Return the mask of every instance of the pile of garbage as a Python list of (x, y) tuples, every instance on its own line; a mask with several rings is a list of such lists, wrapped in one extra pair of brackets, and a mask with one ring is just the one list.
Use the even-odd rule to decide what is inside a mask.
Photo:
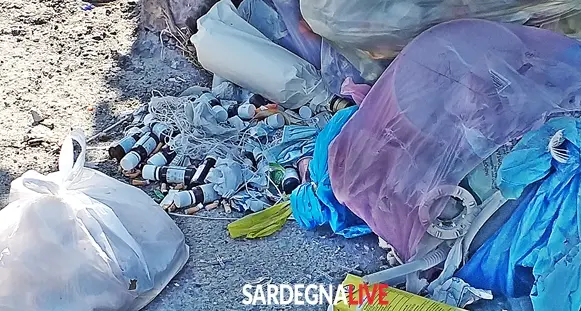
[[(576, 201), (547, 210), (548, 199), (569, 200), (569, 184), (574, 183), (574, 171), (577, 111), (581, 111), (580, 42), (547, 30), (515, 24), (533, 24), (576, 35), (581, 3), (574, 1), (526, 1), (462, 5), (438, 1), (419, 4), (407, 1), (368, 1), (367, 5), (350, 1), (245, 0), (237, 7), (228, 0), (221, 0), (199, 19), (192, 40), (200, 63), (215, 74), (212, 88), (192, 87), (178, 97), (154, 97), (122, 139), (109, 150), (129, 177), (161, 183), (161, 206), (171, 212), (193, 213), (222, 205), (225, 210), (256, 213), (228, 226), (232, 237), (264, 237), (281, 228), (291, 213), (299, 225), (309, 230), (326, 224), (337, 234), (348, 238), (377, 233), (396, 267), (363, 277), (363, 282), (405, 285), (406, 290), (458, 307), (495, 296), (513, 298), (531, 295), (527, 303), (536, 310), (547, 309), (553, 291), (577, 292), (577, 281), (557, 286), (553, 281), (570, 269), (581, 238), (576, 223), (560, 224), (565, 218), (554, 211), (567, 207), (570, 221), (576, 214)], [(581, 300), (562, 299), (566, 310), (579, 310)], [(550, 266), (548, 262), (563, 262), (563, 266)], [(519, 235), (532, 235), (529, 243)], [(459, 19), (467, 17), (483, 17), (487, 19)]]
[[(192, 26), (182, 14), (178, 24), (187, 23), (200, 65), (215, 74), (211, 88), (193, 86), (178, 96), (155, 97), (135, 112), (123, 138), (110, 146), (109, 153), (134, 186), (154, 185), (156, 204), (135, 188), (109, 179), (72, 160), (72, 146), (65, 145), (57, 174), (28, 174), (14, 182), (4, 227), (8, 233), (20, 223), (35, 229), (29, 237), (21, 231), (3, 243), (22, 258), (41, 256), (23, 246), (31, 237), (46, 236), (48, 244), (65, 239), (66, 232), (82, 232), (79, 239), (62, 247), (60, 255), (75, 258), (88, 257), (87, 263), (101, 269), (100, 282), (81, 284), (65, 300), (71, 305), (82, 304), (83, 292), (98, 292), (110, 302), (110, 310), (137, 310), (153, 298), (184, 264), (188, 253), (182, 234), (164, 213), (187, 215), (218, 208), (249, 214), (227, 226), (232, 237), (258, 238), (273, 234), (291, 217), (306, 230), (328, 225), (336, 235), (351, 238), (373, 233), (388, 252), (389, 269), (358, 278), (350, 275), (345, 282), (386, 283), (441, 303), (392, 290), (408, 300), (404, 305), (415, 310), (457, 310), (473, 303), (473, 310), (495, 310), (508, 306), (512, 310), (547, 310), (556, 305), (562, 310), (578, 311), (581, 307), (581, 287), (577, 277), (581, 267), (581, 204), (579, 200), (581, 149), (581, 43), (574, 39), (580, 32), (581, 1), (447, 1), (243, 0), (237, 7), (229, 0), (220, 0)], [(31, 290), (45, 299), (43, 307), (59, 308), (52, 291), (43, 291), (40, 286)], [(39, 276), (46, 272), (23, 268), (16, 262), (2, 261), (23, 275)], [(80, 263), (66, 271), (75, 277), (95, 274)], [(39, 204), (49, 204), (58, 211), (44, 222)], [(128, 211), (147, 215), (139, 225), (127, 220)], [(15, 298), (8, 304), (27, 311), (36, 308)], [(84, 137), (72, 135), (84, 151)], [(62, 222), (60, 214), (79, 221)], [(3, 297), (20, 297), (10, 290)], [(375, 308), (364, 302), (361, 311)], [(106, 288), (119, 288), (116, 295), (111, 294)], [(345, 310), (345, 306), (330, 306), (331, 310)], [(150, 240), (163, 235), (168, 241)], [(95, 301), (95, 309), (106, 308)]]

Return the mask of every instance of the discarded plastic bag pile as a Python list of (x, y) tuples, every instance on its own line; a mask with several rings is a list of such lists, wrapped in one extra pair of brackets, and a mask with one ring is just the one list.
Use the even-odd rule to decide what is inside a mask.
[(31, 170), (12, 182), (10, 197), (11, 203), (0, 212), (0, 244), (2, 263), (0, 267), (0, 304), (3, 310), (67, 310), (74, 311), (107, 310), (139, 310), (152, 300), (182, 268), (188, 259), (188, 248), (185, 244), (182, 232), (148, 195), (136, 188), (125, 184), (94, 170), (84, 168), (85, 144), (83, 135), (75, 131), (71, 137), (83, 147), (78, 159), (73, 165), (73, 145), (70, 137), (63, 144), (59, 164), (59, 172), (44, 176)]
[[(581, 142), (580, 138), (581, 120), (570, 118), (560, 118), (551, 120), (539, 130), (527, 133), (504, 160), (499, 172), (498, 182), (503, 194), (510, 199), (520, 198), (518, 207), (501, 229), (483, 245), (457, 274), (475, 286), (491, 289), (495, 292), (511, 297), (530, 296), (535, 310), (548, 310), (556, 306), (561, 310), (578, 311), (581, 307), (579, 273), (581, 269), (581, 260), (579, 250), (581, 244), (579, 191), (581, 183), (579, 172), (581, 165)], [(557, 141), (557, 148), (564, 151), (565, 157), (555, 159), (552, 150), (547, 149), (552, 137), (560, 137), (560, 132), (563, 138)]]
[(398, 0), (365, 0), (361, 1), (341, 0), (301, 0), (301, 13), (314, 32), (329, 40), (362, 74), (368, 81), (375, 81), (385, 68), (386, 63), (379, 60), (391, 59), (415, 37), (428, 28), (443, 22), (465, 18), (481, 18), (495, 21), (534, 25), (542, 25), (579, 12), (581, 2), (577, 0), (543, 0), (479, 1), (475, 0), (463, 1), (450, 1), (438, 0), (420, 1)]
[[(329, 151), (329, 172), (334, 193), (339, 201), (347, 206), (360, 217), (381, 237), (393, 245), (400, 255), (407, 260), (416, 253), (418, 244), (426, 232), (443, 210), (447, 198), (467, 174), (502, 145), (541, 125), (545, 116), (552, 111), (579, 109), (580, 105), (576, 95), (581, 89), (581, 73), (579, 69), (579, 42), (545, 30), (478, 20), (460, 20), (437, 25), (416, 38), (390, 66), (370, 91), (358, 110), (331, 144)], [(451, 232), (454, 238), (461, 236), (467, 228), (454, 228)], [(439, 235), (443, 228), (435, 228), (432, 234)]]

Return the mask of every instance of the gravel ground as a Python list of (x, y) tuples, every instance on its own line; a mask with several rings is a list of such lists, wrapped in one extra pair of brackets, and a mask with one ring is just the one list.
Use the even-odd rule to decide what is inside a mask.
[[(211, 79), (209, 75), (196, 69), (174, 48), (171, 40), (164, 39), (162, 44), (158, 35), (138, 29), (139, 2), (125, 0), (113, 1), (89, 11), (81, 10), (82, 2), (67, 0), (0, 0), (0, 137), (0, 207), (5, 206), (11, 180), (30, 169), (46, 173), (56, 170), (60, 142), (73, 127), (84, 129), (88, 136), (115, 122), (122, 113), (130, 111), (149, 99), (154, 90), (166, 95), (176, 95), (191, 85), (207, 85)], [(163, 292), (144, 310), (277, 310), (269, 307), (248, 308), (242, 305), (242, 285), (247, 282), (258, 281), (277, 283), (338, 283), (351, 268), (370, 273), (380, 268), (382, 252), (377, 248), (377, 239), (371, 236), (348, 241), (324, 231), (306, 232), (290, 221), (282, 231), (268, 238), (259, 240), (231, 240), (225, 231), (228, 221), (180, 218), (175, 220), (184, 232), (191, 252), (190, 261)], [(99, 148), (89, 151), (88, 165), (120, 179), (115, 163), (107, 159), (104, 150)], [(292, 307), (291, 310), (323, 310), (323, 307)], [(33, 123), (32, 110), (44, 120), (39, 124)], [(109, 142), (99, 142), (94, 146), (106, 146)], [(112, 140), (120, 133), (112, 133)]]

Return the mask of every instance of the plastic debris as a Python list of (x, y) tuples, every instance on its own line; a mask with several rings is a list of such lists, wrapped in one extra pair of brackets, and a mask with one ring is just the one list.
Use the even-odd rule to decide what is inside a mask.
[(317, 136), (313, 154), (313, 158), (309, 164), (309, 171), (312, 182), (300, 185), (291, 195), (291, 203), (293, 211), (293, 215), (299, 225), (307, 229), (311, 229), (328, 223), (334, 232), (345, 237), (355, 237), (367, 234), (371, 232), (370, 228), (360, 219), (356, 216), (345, 206), (339, 203), (333, 193), (328, 173), (328, 146), (339, 133), (345, 124), (356, 111), (358, 107), (354, 106), (340, 111), (331, 119), (329, 125)]
[(308, 103), (313, 110), (321, 110), (320, 106), (326, 104), (330, 98), (330, 93), (326, 90), (319, 71), (312, 65), (295, 55), (274, 43), (240, 17), (230, 0), (221, 0), (208, 13), (198, 20), (198, 32), (190, 39), (196, 47), (196, 51), (200, 62), (205, 68), (234, 83), (279, 104), (288, 109), (297, 109)]
[(228, 226), (228, 230), (232, 238), (245, 237), (251, 239), (259, 238), (268, 236), (280, 230), (288, 220), (288, 218), (292, 213), (288, 202), (282, 202), (262, 211), (251, 214), (229, 224)]
[[(92, 169), (84, 168), (86, 152), (85, 136), (80, 132), (74, 131), (63, 143), (59, 160), (59, 171), (45, 176), (31, 170), (12, 182), (10, 194), (10, 204), (1, 211), (0, 240), (1, 249), (9, 251), (9, 255), (4, 253), (0, 270), (2, 306), (10, 310), (140, 310), (156, 296), (183, 267), (189, 256), (183, 234), (171, 219), (143, 191), (114, 179)], [(73, 139), (81, 146), (81, 152), (74, 162)], [(36, 299), (27, 299), (28, 295), (33, 295)]]
[[(457, 185), (475, 167), (500, 147), (542, 124), (545, 116), (554, 111), (574, 110), (581, 107), (576, 99), (580, 90), (581, 72), (579, 68), (580, 45), (578, 41), (542, 29), (478, 20), (459, 20), (438, 25), (425, 32), (409, 44), (372, 88), (358, 110), (331, 144), (329, 151), (329, 171), (334, 193), (338, 200), (359, 216), (380, 236), (393, 245), (404, 260), (408, 260), (417, 250), (418, 243), (444, 209), (450, 196), (460, 192), (462, 204), (473, 206), (473, 196)], [(534, 53), (534, 58), (521, 56)]]

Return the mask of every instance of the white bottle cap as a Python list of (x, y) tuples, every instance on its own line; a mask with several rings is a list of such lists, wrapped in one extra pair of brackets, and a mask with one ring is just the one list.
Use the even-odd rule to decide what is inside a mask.
[(230, 118), (229, 117), (228, 121), (230, 125), (231, 125), (238, 130), (241, 130), (245, 128), (245, 126), (244, 121), (237, 116), (234, 116)]
[(309, 119), (311, 118), (313, 114), (311, 109), (307, 106), (302, 106), (299, 110), (299, 114), (302, 119), (305, 120)]
[(193, 204), (193, 194), (189, 191), (180, 191), (174, 195), (174, 204), (179, 208), (187, 207)]
[(285, 125), (285, 120), (281, 113), (277, 113), (266, 118), (266, 124), (276, 129), (281, 128)]
[(144, 124), (148, 126), (154, 121), (155, 121), (154, 118), (153, 114), (148, 114), (144, 117), (143, 122)]
[(240, 106), (239, 106), (237, 112), (238, 110), (238, 116), (243, 120), (249, 120), (253, 118), (256, 112), (256, 108), (254, 105), (250, 104), (244, 104)]
[(136, 152), (132, 151), (124, 156), (120, 161), (120, 165), (124, 170), (129, 171), (133, 169), (138, 165), (141, 160), (139, 156)]
[(157, 166), (153, 165), (144, 165), (142, 169), (142, 176), (144, 179), (151, 180), (157, 180), (156, 175)]
[(213, 105), (212, 110), (216, 119), (219, 123), (224, 122), (228, 119), (228, 114), (226, 110), (221, 106), (214, 106)]

